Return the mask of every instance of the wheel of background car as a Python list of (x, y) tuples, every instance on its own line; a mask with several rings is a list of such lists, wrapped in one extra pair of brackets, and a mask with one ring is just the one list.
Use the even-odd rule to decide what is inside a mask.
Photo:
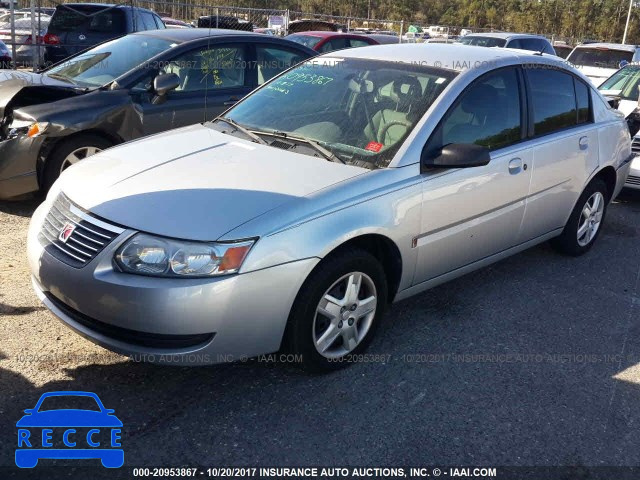
[(393, 120), (388, 123), (382, 127), (381, 131), (380, 129), (379, 141), (384, 144), (387, 132), (388, 131), (390, 127), (398, 125), (399, 126), (403, 126), (408, 128), (412, 128), (412, 124), (410, 122), (401, 120)]
[(42, 180), (41, 190), (46, 193), (64, 169), (91, 155), (110, 147), (114, 144), (106, 139), (97, 135), (88, 134), (76, 136), (60, 142), (46, 158)]
[(315, 372), (334, 370), (345, 366), (368, 346), (372, 339), (385, 309), (387, 301), (387, 282), (383, 268), (375, 257), (366, 251), (354, 248), (348, 248), (326, 257), (309, 276), (299, 291), (289, 318), (285, 335), (285, 347), (293, 353), (301, 356), (301, 366), (308, 371)]
[(586, 187), (575, 206), (567, 223), (561, 235), (551, 241), (552, 246), (562, 253), (574, 256), (578, 256), (587, 252), (594, 244), (600, 232), (602, 223), (606, 213), (608, 197), (607, 187), (601, 179), (595, 179)]

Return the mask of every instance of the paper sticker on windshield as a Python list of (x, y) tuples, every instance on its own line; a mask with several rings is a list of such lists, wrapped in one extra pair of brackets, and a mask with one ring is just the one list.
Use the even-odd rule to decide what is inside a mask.
[(365, 148), (365, 150), (371, 151), (377, 153), (382, 149), (384, 145), (380, 143), (371, 141), (373, 142), (369, 142)]

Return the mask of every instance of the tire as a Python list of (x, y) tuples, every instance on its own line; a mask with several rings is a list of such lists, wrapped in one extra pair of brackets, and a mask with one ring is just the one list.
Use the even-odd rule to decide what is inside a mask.
[[(365, 250), (349, 248), (328, 256), (317, 266), (304, 283), (297, 296), (289, 317), (285, 334), (286, 350), (300, 358), (300, 366), (307, 371), (317, 373), (336, 370), (349, 364), (355, 356), (365, 350), (373, 338), (387, 305), (387, 281), (383, 268), (377, 259)], [(346, 291), (349, 284), (357, 286), (360, 278), (358, 297)], [(326, 300), (326, 294), (332, 297), (340, 303), (331, 303)], [(321, 302), (326, 309), (324, 314), (318, 312)], [(322, 341), (324, 335), (325, 340), (316, 348), (316, 342)], [(324, 347), (324, 353), (319, 352)]]
[[(605, 216), (609, 197), (606, 185), (602, 179), (593, 179), (587, 186), (578, 200), (561, 235), (550, 241), (552, 247), (559, 252), (571, 256), (578, 256), (582, 255), (591, 249), (600, 233)], [(583, 228), (588, 229), (580, 236), (579, 230)], [(599, 202), (594, 210), (594, 200)], [(593, 213), (588, 215), (587, 209)]]
[(77, 152), (78, 161), (84, 158), (82, 149), (96, 149), (98, 152), (110, 147), (114, 144), (106, 139), (100, 136), (92, 134), (83, 134), (61, 141), (48, 156), (45, 163), (42, 180), (41, 189), (42, 193), (46, 194), (62, 172), (68, 165), (68, 158), (72, 153)]

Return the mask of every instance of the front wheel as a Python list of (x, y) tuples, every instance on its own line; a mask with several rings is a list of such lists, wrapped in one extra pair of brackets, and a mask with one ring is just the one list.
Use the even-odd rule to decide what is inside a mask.
[(285, 340), (292, 353), (300, 355), (302, 368), (312, 372), (320, 372), (338, 369), (357, 359), (357, 355), (366, 349), (373, 337), (386, 306), (387, 298), (387, 282), (383, 268), (375, 257), (366, 251), (358, 249), (346, 249), (324, 259), (311, 274), (302, 287), (296, 299), (289, 318)]
[(594, 179), (585, 189), (579, 199), (561, 235), (551, 241), (551, 245), (559, 252), (577, 257), (587, 252), (594, 244), (599, 234), (606, 213), (608, 194), (606, 185), (601, 179)]
[(91, 134), (83, 134), (66, 140), (62, 140), (49, 155), (45, 163), (42, 185), (42, 191), (46, 194), (53, 184), (64, 170), (74, 164), (86, 158), (112, 146), (112, 143), (102, 137)]

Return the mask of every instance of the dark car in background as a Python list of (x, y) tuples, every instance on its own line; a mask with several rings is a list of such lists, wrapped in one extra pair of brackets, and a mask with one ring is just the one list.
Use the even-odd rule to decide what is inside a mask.
[(46, 191), (65, 168), (97, 152), (119, 143), (152, 134), (213, 119), (251, 91), (287, 68), (315, 55), (313, 50), (282, 38), (238, 31), (188, 28), (159, 30), (136, 33), (106, 42), (39, 73), (6, 70), (0, 73), (0, 200), (39, 190)]
[[(308, 31), (287, 35), (285, 38), (310, 48), (320, 53), (324, 53), (349, 48), (376, 45), (380, 43), (372, 37), (366, 35), (324, 31)], [(396, 38), (394, 43), (399, 43)]]
[(49, 65), (59, 62), (79, 52), (108, 40), (134, 32), (161, 29), (166, 27), (159, 16), (150, 10), (126, 5), (69, 3), (58, 5), (52, 17), (43, 40), (46, 45), (44, 60)]
[(211, 15), (207, 16), (202, 16), (198, 18), (197, 25), (198, 28), (214, 28), (235, 30), (248, 31), (250, 32), (254, 30), (254, 26), (251, 22), (231, 16), (222, 16)]
[(12, 67), (12, 58), (11, 53), (7, 46), (0, 40), (0, 69), (8, 69)]

